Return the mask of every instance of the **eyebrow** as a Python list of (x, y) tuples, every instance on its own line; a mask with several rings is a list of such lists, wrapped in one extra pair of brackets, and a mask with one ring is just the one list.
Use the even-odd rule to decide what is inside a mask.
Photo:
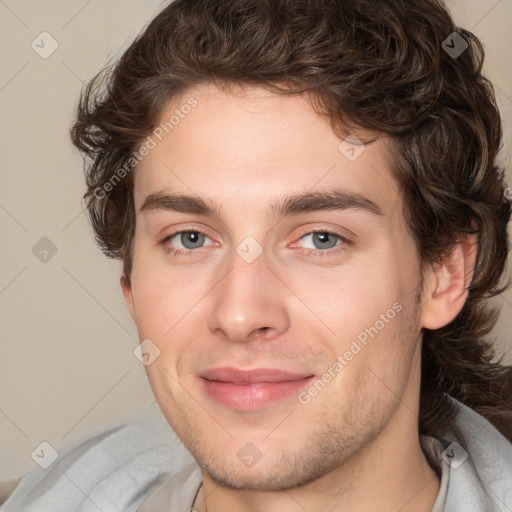
[[(287, 196), (270, 205), (270, 213), (275, 217), (283, 217), (319, 211), (335, 210), (340, 211), (352, 209), (366, 211), (379, 216), (384, 215), (383, 211), (375, 202), (360, 194), (350, 192), (340, 189), (335, 189), (328, 192), (311, 192)], [(158, 192), (147, 196), (139, 211), (151, 211), (160, 210), (196, 214), (221, 218), (220, 208), (212, 202), (207, 202), (198, 196), (192, 195), (171, 194)]]

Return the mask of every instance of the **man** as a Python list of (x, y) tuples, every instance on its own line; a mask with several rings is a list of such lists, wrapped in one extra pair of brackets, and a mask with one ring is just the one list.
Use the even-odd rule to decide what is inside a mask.
[(69, 501), (67, 507), (149, 511), (405, 511), (512, 510), (511, 368), (497, 363), (485, 338), (497, 317), (485, 304), (490, 294), (497, 294), (507, 255), (506, 227), (511, 212), (500, 169), (494, 164), (502, 132), (491, 86), (480, 73), (483, 53), (479, 41), (469, 32), (457, 29), (443, 5), (435, 0), (370, 2), (333, 0), (239, 0), (175, 0), (156, 17), (109, 74), (99, 74), (84, 91), (72, 132), (73, 143), (90, 158), (87, 176), (89, 215), (104, 254), (123, 260), (122, 290), (138, 331), (149, 381), (164, 417), (195, 460), (188, 466), (181, 450), (178, 463), (167, 460), (161, 423), (142, 420), (69, 451), (68, 465), (87, 458), (96, 445), (136, 444), (136, 436), (145, 436), (137, 476), (125, 479), (133, 459), (116, 451), (115, 479), (98, 456), (98, 479), (84, 491), (81, 503)]

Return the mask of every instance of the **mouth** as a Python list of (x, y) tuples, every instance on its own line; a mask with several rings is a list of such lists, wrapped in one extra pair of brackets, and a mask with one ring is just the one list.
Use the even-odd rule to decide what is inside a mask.
[(263, 368), (248, 370), (241, 370), (229, 367), (206, 370), (198, 376), (204, 391), (211, 398), (223, 405), (233, 409), (247, 411), (265, 408), (276, 402), (281, 401), (297, 393), (312, 382), (316, 376), (311, 374), (298, 373), (277, 369)]

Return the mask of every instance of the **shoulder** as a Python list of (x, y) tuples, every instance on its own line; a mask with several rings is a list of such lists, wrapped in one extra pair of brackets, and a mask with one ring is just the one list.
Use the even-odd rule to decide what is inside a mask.
[(58, 458), (48, 469), (36, 468), (23, 478), (12, 495), (2, 507), (2, 512), (58, 512), (100, 510), (104, 512), (136, 510), (139, 504), (162, 482), (195, 461), (172, 430), (156, 405), (153, 405), (130, 419), (111, 425), (58, 449)]
[(484, 417), (455, 399), (451, 398), (457, 406), (458, 411), (456, 419), (449, 432), (443, 435), (446, 445), (443, 458), (450, 466), (449, 485), (445, 511), (450, 511), (454, 510), (499, 511), (512, 509), (512, 443), (506, 438)]

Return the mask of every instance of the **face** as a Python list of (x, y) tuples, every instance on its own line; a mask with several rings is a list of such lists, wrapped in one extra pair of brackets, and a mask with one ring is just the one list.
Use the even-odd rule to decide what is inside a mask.
[[(169, 103), (161, 118), (164, 123), (177, 111), (187, 112), (134, 169), (136, 218), (131, 284), (123, 288), (141, 340), (149, 339), (161, 353), (146, 369), (150, 384), (164, 414), (180, 438), (214, 481), (236, 489), (281, 490), (312, 481), (340, 466), (375, 439), (391, 424), (399, 401), (417, 375), (410, 374), (420, 337), (417, 291), (420, 281), (418, 254), (405, 226), (399, 187), (393, 177), (386, 139), (379, 137), (364, 147), (345, 144), (303, 96), (281, 96), (255, 87), (236, 94), (206, 87), (191, 89)], [(188, 102), (195, 107), (180, 110)]]

